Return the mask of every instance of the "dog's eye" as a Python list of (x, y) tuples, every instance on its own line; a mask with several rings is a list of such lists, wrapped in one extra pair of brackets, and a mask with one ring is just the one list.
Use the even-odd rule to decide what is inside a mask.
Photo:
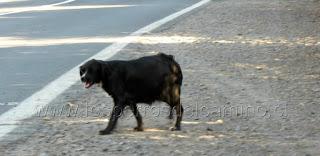
[(80, 71), (81, 74), (85, 73), (85, 69), (83, 68), (81, 68)]

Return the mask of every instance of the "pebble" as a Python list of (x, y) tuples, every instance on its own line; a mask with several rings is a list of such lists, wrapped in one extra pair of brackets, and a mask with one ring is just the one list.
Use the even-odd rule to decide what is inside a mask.
[(143, 147), (140, 145), (136, 145), (135, 148), (137, 149), (141, 149)]
[(214, 131), (209, 127), (208, 126), (206, 130), (209, 131)]
[(109, 150), (108, 148), (105, 148), (101, 151), (106, 152), (110, 151)]
[(77, 148), (76, 151), (84, 151), (86, 149), (83, 147), (79, 147), (81, 148)]

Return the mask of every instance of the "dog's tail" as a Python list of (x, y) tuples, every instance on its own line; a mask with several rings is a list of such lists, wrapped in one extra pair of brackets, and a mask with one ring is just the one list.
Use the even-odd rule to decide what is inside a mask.
[(176, 78), (175, 83), (179, 85), (180, 87), (182, 84), (183, 76), (182, 71), (180, 66), (175, 60), (173, 55), (169, 55), (162, 53), (157, 54), (159, 55), (167, 60), (169, 64), (171, 71), (175, 76), (176, 74), (177, 80)]

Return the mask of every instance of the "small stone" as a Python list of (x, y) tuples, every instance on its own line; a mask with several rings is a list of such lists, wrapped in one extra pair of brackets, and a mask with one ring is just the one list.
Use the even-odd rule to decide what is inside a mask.
[(106, 148), (105, 148), (101, 151), (106, 152), (110, 149)]
[(116, 149), (116, 151), (123, 151), (121, 150), (123, 149), (120, 148)]
[(264, 67), (258, 66), (254, 67), (258, 70), (262, 70), (263, 68)]
[(136, 145), (135, 148), (137, 149), (141, 149), (142, 146), (140, 145)]
[(77, 149), (75, 150), (77, 151), (82, 151), (86, 150), (82, 147), (81, 147)]
[(179, 150), (175, 150), (174, 152), (178, 154), (183, 154), (183, 152)]

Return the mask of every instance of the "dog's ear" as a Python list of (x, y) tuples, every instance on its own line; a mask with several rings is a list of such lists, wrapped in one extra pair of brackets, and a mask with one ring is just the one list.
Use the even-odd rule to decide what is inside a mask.
[(83, 65), (79, 66), (80, 75), (81, 74), (83, 74), (85, 72), (84, 69)]
[(102, 79), (107, 80), (108, 80), (109, 76), (110, 76), (112, 71), (111, 68), (110, 64), (107, 62), (103, 61), (99, 61), (101, 67), (102, 73), (101, 71), (102, 76), (101, 74)]

